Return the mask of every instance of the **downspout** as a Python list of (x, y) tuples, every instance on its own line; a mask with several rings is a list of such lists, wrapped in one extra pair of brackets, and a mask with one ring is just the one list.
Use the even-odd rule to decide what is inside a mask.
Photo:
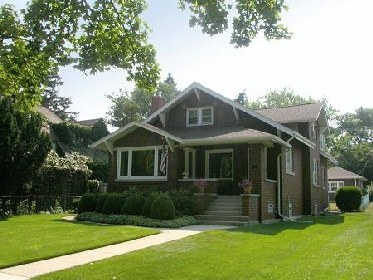
[[(291, 221), (295, 221), (295, 220), (282, 214), (281, 207), (281, 179), (280, 181), (281, 175), (281, 158), (283, 155), (283, 153), (280, 153), (277, 157), (277, 199), (278, 197), (277, 206), (277, 213), (282, 219), (286, 219)], [(287, 146), (291, 146), (290, 143), (295, 137), (294, 134), (286, 143), (289, 145)], [(287, 148), (286, 152), (290, 149), (292, 148)]]

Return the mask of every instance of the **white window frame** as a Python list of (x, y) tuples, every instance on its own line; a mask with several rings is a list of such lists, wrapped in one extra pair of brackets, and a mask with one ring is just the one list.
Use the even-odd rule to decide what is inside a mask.
[(213, 150), (206, 150), (205, 153), (205, 178), (210, 178), (209, 171), (210, 164), (209, 163), (209, 158), (210, 154), (227, 153), (231, 153), (232, 155), (232, 177), (230, 178), (211, 178), (212, 179), (218, 179), (229, 180), (233, 179), (234, 169), (233, 162), (234, 164), (234, 156), (233, 149), (215, 149)]
[(320, 149), (321, 151), (325, 151), (326, 143), (326, 138), (324, 133), (321, 133), (320, 136)]
[[(328, 181), (328, 192), (333, 193), (334, 193), (339, 189), (344, 186), (344, 181)], [(334, 190), (332, 190), (332, 186), (334, 185), (336, 189)]]
[(319, 163), (317, 159), (313, 159), (313, 166), (312, 173), (313, 185), (315, 186), (319, 186)]
[[(163, 180), (167, 179), (167, 171), (168, 161), (167, 159), (166, 166), (166, 174), (164, 175), (158, 175), (159, 165), (159, 151), (163, 150), (162, 149), (162, 146), (148, 146), (146, 147), (132, 147), (120, 148), (116, 149), (117, 155), (117, 179), (120, 180)], [(132, 163), (132, 153), (135, 151), (145, 151), (147, 150), (154, 151), (155, 155), (154, 156), (154, 165), (153, 176), (132, 176), (132, 169), (131, 171)], [(121, 165), (121, 153), (123, 152), (128, 152), (127, 172), (127, 176), (122, 176), (120, 175)]]
[[(207, 107), (189, 108), (187, 108), (186, 113), (186, 125), (187, 127), (200, 126), (209, 125), (213, 125), (214, 119), (214, 113), (213, 106), (207, 106)], [(210, 109), (211, 111), (211, 122), (204, 122), (203, 120), (203, 116), (202, 112), (206, 109)], [(190, 112), (197, 112), (197, 116), (198, 120), (196, 124), (190, 124), (189, 122), (189, 118)]]
[[(196, 176), (196, 150), (191, 148), (184, 148), (184, 161), (185, 169), (184, 171), (187, 175), (188, 173), (188, 178), (195, 178)], [(191, 171), (189, 167), (190, 165), (190, 160), (192, 163), (192, 169)], [(190, 158), (190, 153), (193, 156), (191, 157)]]
[(289, 149), (285, 154), (286, 162), (286, 173), (290, 175), (295, 175), (294, 166), (294, 154), (292, 150), (293, 149)]

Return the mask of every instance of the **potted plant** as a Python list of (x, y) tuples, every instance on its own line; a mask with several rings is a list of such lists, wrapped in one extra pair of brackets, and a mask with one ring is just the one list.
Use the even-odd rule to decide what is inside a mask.
[(252, 189), (252, 185), (251, 181), (248, 180), (248, 179), (244, 179), (238, 183), (239, 187), (242, 188), (243, 192), (244, 193), (246, 194), (250, 194)]
[(194, 180), (194, 185), (199, 193), (204, 193), (204, 188), (208, 185), (206, 181), (202, 180), (196, 180), (195, 182)]

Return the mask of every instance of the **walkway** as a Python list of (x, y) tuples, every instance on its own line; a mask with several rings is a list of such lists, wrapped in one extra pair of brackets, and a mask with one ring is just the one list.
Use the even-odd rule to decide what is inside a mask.
[(7, 268), (0, 270), (0, 280), (23, 280), (56, 271), (70, 268), (75, 266), (87, 264), (96, 261), (105, 259), (130, 252), (165, 243), (170, 241), (177, 240), (209, 230), (219, 230), (233, 228), (235, 227), (230, 226), (199, 225), (194, 225), (176, 229), (161, 229), (161, 233), (157, 235), (153, 235), (142, 238), (121, 243), (115, 245), (111, 245), (91, 250), (84, 251), (69, 255), (65, 255), (46, 260), (43, 260), (32, 263)]

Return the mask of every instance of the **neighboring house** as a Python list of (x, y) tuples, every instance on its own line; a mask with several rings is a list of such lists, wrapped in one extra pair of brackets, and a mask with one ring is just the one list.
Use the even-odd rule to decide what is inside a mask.
[(76, 121), (75, 123), (80, 125), (89, 127), (93, 127), (93, 125), (98, 121), (102, 119), (100, 118), (95, 118), (97, 119), (92, 119), (84, 120)]
[(330, 200), (334, 200), (334, 196), (337, 190), (342, 187), (345, 186), (354, 186), (358, 187), (363, 191), (364, 186), (364, 182), (368, 181), (365, 177), (358, 175), (350, 171), (345, 170), (341, 167), (333, 167), (328, 169), (328, 188), (329, 198)]
[[(118, 192), (135, 185), (141, 188), (157, 187), (162, 190), (169, 190), (181, 187), (193, 187), (193, 182), (198, 179), (206, 181), (209, 185), (202, 196), (207, 198), (217, 194), (239, 195), (241, 193), (238, 183), (245, 178), (252, 182), (252, 194), (247, 195), (251, 204), (258, 208), (254, 217), (249, 218), (261, 222), (285, 215), (318, 214), (328, 206), (327, 189), (327, 175), (326, 168), (328, 159), (333, 159), (324, 151), (325, 135), (327, 124), (324, 110), (321, 104), (309, 104), (291, 107), (260, 110), (251, 110), (197, 83), (193, 83), (174, 98), (156, 110), (144, 122), (132, 122), (96, 142), (91, 145), (94, 149), (109, 151), (111, 166), (108, 190)], [(242, 194), (243, 208), (247, 207)]]

